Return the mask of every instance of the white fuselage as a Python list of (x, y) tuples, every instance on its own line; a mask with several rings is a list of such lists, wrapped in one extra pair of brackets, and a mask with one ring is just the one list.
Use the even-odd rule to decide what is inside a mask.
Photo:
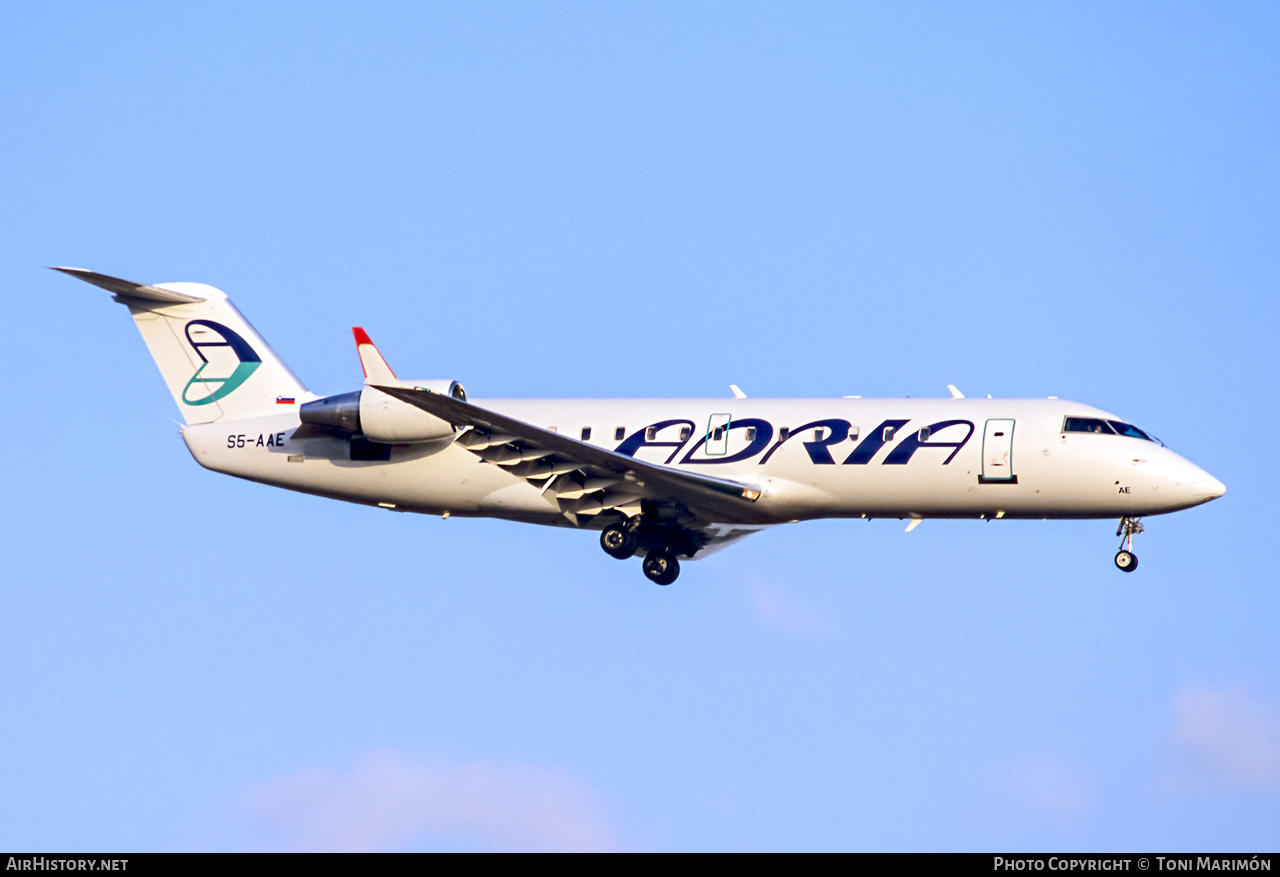
[[(1119, 419), (1090, 406), (1057, 399), (742, 399), (561, 400), (531, 399), (472, 400), (473, 404), (578, 439), (589, 429), (588, 443), (653, 463), (759, 486), (762, 496), (722, 523), (753, 526), (824, 517), (1117, 518), (1166, 513), (1198, 505), (1223, 494), (1221, 482), (1155, 441), (1123, 435), (1064, 431), (1065, 417)], [(183, 435), (192, 455), (205, 468), (264, 483), (348, 501), (424, 513), (495, 517), (554, 525), (571, 524), (550, 497), (496, 465), (487, 463), (451, 439), (426, 443), (355, 448), (349, 437), (301, 431), (296, 405), (276, 415), (186, 426)]]

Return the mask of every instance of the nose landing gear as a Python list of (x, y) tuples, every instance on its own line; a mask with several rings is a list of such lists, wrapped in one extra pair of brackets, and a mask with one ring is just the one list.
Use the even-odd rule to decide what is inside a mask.
[(1138, 566), (1138, 558), (1132, 551), (1134, 535), (1143, 532), (1144, 528), (1139, 519), (1131, 517), (1123, 517), (1115, 535), (1122, 537), (1120, 548), (1114, 559), (1115, 564), (1122, 572), (1133, 572)]

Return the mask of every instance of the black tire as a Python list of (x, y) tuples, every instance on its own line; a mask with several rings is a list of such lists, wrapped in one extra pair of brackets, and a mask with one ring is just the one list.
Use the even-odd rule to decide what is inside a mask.
[(614, 524), (602, 531), (600, 538), (600, 543), (603, 550), (612, 557), (620, 560), (624, 560), (634, 555), (637, 545), (635, 535), (620, 524)]
[(1129, 572), (1134, 571), (1138, 565), (1138, 557), (1130, 551), (1122, 550), (1115, 555), (1115, 564), (1120, 571)]
[(676, 580), (679, 574), (679, 564), (674, 555), (666, 551), (657, 550), (649, 553), (643, 561), (643, 570), (645, 575), (656, 584), (665, 586), (670, 584)]

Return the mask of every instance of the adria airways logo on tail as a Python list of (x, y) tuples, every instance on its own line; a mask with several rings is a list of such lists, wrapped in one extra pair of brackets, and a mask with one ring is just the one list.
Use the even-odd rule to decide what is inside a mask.
[(188, 341), (203, 362), (183, 389), (182, 398), (184, 403), (194, 406), (210, 404), (229, 395), (249, 378), (261, 364), (261, 358), (241, 336), (222, 324), (208, 320), (193, 320), (187, 323), (185, 330)]

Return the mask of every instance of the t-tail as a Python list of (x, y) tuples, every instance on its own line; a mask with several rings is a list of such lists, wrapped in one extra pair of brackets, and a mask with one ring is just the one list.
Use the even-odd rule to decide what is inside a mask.
[(187, 424), (196, 424), (263, 415), (288, 410), (315, 398), (258, 334), (222, 291), (202, 283), (139, 284), (78, 268), (58, 267), (54, 269), (113, 292), (115, 300), (127, 306)]

